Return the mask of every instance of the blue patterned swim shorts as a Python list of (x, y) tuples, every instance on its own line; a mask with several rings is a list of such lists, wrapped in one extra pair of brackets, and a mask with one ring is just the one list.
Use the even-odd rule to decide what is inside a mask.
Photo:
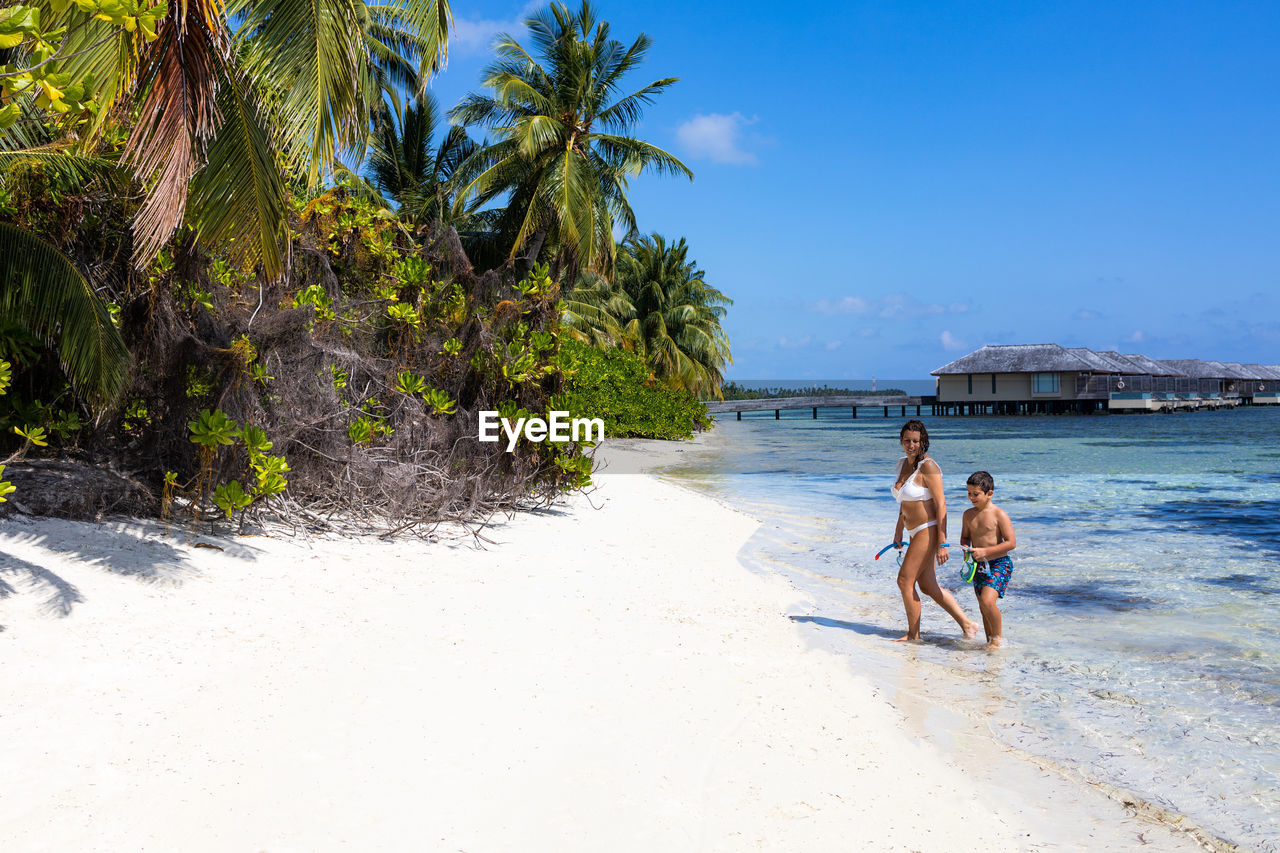
[(1005, 555), (992, 560), (979, 562), (974, 581), (975, 594), (980, 594), (982, 586), (989, 586), (996, 590), (999, 598), (1003, 598), (1008, 583), (1011, 577), (1013, 566), (1011, 558)]

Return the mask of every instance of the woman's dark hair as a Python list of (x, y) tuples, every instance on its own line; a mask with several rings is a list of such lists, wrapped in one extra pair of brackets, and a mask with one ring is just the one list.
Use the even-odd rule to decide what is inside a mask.
[(921, 449), (917, 461), (926, 455), (929, 449), (929, 439), (927, 431), (923, 422), (918, 419), (911, 419), (905, 423), (900, 432), (900, 441), (908, 431), (917, 431), (920, 435), (920, 443)]

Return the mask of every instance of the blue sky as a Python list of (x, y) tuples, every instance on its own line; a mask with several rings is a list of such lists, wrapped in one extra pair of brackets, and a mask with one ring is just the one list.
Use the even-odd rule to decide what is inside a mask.
[[(1280, 364), (1280, 3), (919, 2), (772, 4), (740, 2), (638, 4), (599, 0), (595, 8), (627, 43), (642, 30), (655, 41), (649, 59), (631, 79), (632, 89), (664, 76), (682, 78), (646, 114), (639, 136), (680, 156), (695, 171), (696, 180), (643, 176), (633, 181), (631, 198), (642, 230), (685, 238), (708, 280), (736, 301), (725, 321), (736, 361), (726, 375), (740, 379), (915, 378), (986, 343), (1057, 343), (1170, 357)], [(432, 86), (446, 109), (478, 84), (496, 32), (524, 33), (519, 23), (536, 4), (458, 1), (449, 66)]]

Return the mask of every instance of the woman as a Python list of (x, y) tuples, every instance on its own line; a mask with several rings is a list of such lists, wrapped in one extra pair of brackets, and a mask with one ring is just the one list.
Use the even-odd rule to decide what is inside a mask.
[(898, 463), (896, 481), (891, 491), (900, 508), (893, 541), (902, 544), (904, 529), (910, 541), (897, 578), (908, 620), (907, 634), (896, 642), (919, 639), (922, 608), (919, 590), (934, 599), (960, 626), (966, 639), (976, 637), (978, 625), (966, 617), (953, 596), (938, 584), (935, 568), (949, 559), (946, 543), (946, 506), (940, 467), (928, 456), (929, 440), (924, 424), (919, 419), (911, 419), (901, 428), (900, 439), (905, 455)]

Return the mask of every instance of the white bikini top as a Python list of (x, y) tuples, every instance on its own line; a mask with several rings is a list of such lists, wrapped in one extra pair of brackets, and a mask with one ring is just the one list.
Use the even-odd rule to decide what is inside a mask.
[(933, 497), (929, 490), (916, 482), (924, 459), (918, 464), (916, 469), (900, 488), (896, 486), (897, 478), (901, 475), (903, 468), (907, 461), (907, 457), (903, 456), (898, 462), (895, 480), (895, 485), (891, 487), (891, 494), (898, 503), (906, 501), (922, 501), (929, 500)]

